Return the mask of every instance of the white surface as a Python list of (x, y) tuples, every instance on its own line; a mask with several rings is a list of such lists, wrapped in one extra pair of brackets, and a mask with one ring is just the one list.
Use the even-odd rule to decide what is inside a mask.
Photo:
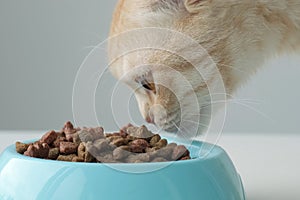
[(242, 134), (244, 135), (228, 134), (224, 133), (219, 145), (223, 147), (231, 157), (243, 179), (245, 188), (247, 194), (248, 200), (300, 200), (300, 194), (300, 135), (294, 134)]
[[(296, 200), (300, 199), (300, 145), (300, 135), (292, 134), (275, 134), (271, 135), (257, 134), (246, 134), (242, 135), (230, 134), (223, 134), (219, 143), (219, 145), (225, 149), (232, 159), (243, 180), (248, 200)], [(34, 132), (14, 131), (6, 132), (0, 131), (0, 151), (3, 151), (5, 147), (13, 143), (17, 140), (25, 140), (35, 138), (39, 138), (45, 131)]]

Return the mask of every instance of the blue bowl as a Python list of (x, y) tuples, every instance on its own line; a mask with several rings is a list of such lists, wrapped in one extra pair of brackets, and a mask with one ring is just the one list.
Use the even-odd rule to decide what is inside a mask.
[[(189, 145), (172, 138), (167, 138), (174, 142), (186, 144), (191, 152), (191, 156), (196, 158), (191, 160), (160, 163), (115, 164), (85, 163), (75, 163), (40, 159), (27, 157), (17, 153), (14, 145), (9, 146), (0, 156), (0, 200), (49, 200), (47, 199), (93, 200), (161, 200), (245, 200), (244, 192), (241, 180), (232, 162), (224, 150), (220, 147), (196, 141)], [(206, 157), (200, 158), (198, 152), (205, 148), (211, 149)]]

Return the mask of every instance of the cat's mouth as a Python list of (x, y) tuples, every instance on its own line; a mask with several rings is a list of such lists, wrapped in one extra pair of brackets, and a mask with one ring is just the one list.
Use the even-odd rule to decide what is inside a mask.
[(167, 132), (174, 133), (175, 133), (181, 130), (180, 127), (181, 120), (181, 116), (180, 111), (176, 110), (177, 111), (174, 111), (170, 114), (168, 116), (166, 120), (161, 122), (157, 122), (156, 125), (157, 126)]
[(165, 122), (156, 123), (156, 126), (161, 129), (165, 131), (170, 133), (188, 135), (192, 135), (197, 133), (199, 128), (203, 128), (204, 124), (198, 120), (200, 120), (200, 115), (200, 111), (196, 114), (184, 114), (182, 115), (180, 111), (173, 111), (169, 116)]

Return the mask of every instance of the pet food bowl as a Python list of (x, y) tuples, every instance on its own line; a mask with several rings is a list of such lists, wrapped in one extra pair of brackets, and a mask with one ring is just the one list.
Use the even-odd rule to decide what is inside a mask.
[[(46, 200), (50, 199), (91, 200), (168, 200), (245, 200), (241, 179), (232, 162), (226, 153), (222, 148), (205, 143), (195, 141), (191, 144), (186, 144), (191, 152), (192, 160), (156, 163), (114, 164), (86, 163), (76, 163), (38, 159), (29, 157), (19, 154), (15, 150), (15, 145), (9, 146), (0, 156), (0, 200)], [(204, 147), (212, 150), (203, 158), (198, 157), (199, 150)], [(168, 138), (168, 140), (178, 143), (185, 144), (177, 139)]]

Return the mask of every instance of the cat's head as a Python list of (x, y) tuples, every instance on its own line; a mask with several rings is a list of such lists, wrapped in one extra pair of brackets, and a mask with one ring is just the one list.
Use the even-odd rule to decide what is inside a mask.
[[(141, 113), (147, 122), (153, 123), (162, 128), (168, 131), (175, 131), (179, 127), (181, 123), (187, 123), (182, 127), (187, 129), (194, 123), (198, 123), (192, 119), (198, 119), (200, 114), (199, 130), (205, 129), (210, 118), (210, 99), (207, 83), (209, 83), (212, 88), (218, 84), (221, 75), (222, 81), (225, 85), (227, 92), (233, 88), (233, 82), (231, 76), (231, 68), (221, 68), (218, 66), (232, 66), (231, 59), (228, 49), (228, 39), (223, 34), (217, 31), (222, 29), (223, 25), (216, 29), (220, 22), (217, 23), (217, 18), (221, 19), (223, 15), (228, 14), (223, 12), (221, 3), (217, 8), (213, 0), (120, 0), (115, 11), (111, 31), (111, 36), (116, 36), (124, 32), (136, 29), (142, 34), (145, 27), (155, 27), (173, 30), (191, 38), (203, 47), (209, 56), (204, 56), (193, 51), (192, 43), (188, 43), (183, 40), (177, 40), (162, 33), (160, 28), (157, 32), (153, 31), (152, 38), (146, 34), (144, 40), (138, 42), (143, 47), (145, 47), (160, 43), (165, 48), (170, 51), (154, 48), (136, 50), (132, 52), (128, 52), (121, 57), (116, 58), (116, 52), (120, 49), (136, 45), (135, 36), (121, 38), (115, 37), (109, 47), (110, 61), (113, 61), (110, 67), (111, 71), (115, 77), (124, 82), (130, 87), (135, 90), (135, 95), (137, 99)], [(184, 54), (188, 52), (190, 59), (195, 62), (197, 66), (193, 65), (190, 60), (184, 58), (179, 54)], [(198, 74), (199, 69), (206, 76), (204, 77)], [(210, 64), (212, 60), (216, 65)], [(182, 117), (186, 118), (182, 121)]]

